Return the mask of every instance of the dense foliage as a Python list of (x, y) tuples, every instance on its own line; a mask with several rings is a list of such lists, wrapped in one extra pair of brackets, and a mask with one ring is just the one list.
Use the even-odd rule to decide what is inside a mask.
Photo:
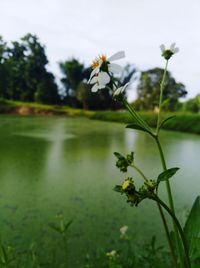
[[(96, 94), (91, 92), (91, 86), (87, 83), (92, 68), (85, 65), (75, 58), (69, 58), (59, 63), (59, 67), (62, 73), (61, 84), (62, 89), (56, 82), (54, 74), (48, 70), (48, 59), (45, 50), (45, 46), (41, 44), (37, 36), (29, 33), (23, 37), (18, 41), (7, 43), (0, 36), (0, 98), (9, 100), (13, 100), (29, 102), (35, 102), (47, 104), (64, 104), (72, 107), (93, 110), (117, 109), (121, 108), (121, 103), (113, 101), (112, 94), (114, 93), (106, 87)], [(138, 110), (155, 110), (158, 104), (159, 84), (163, 69), (159, 68), (156, 68), (141, 72), (140, 78), (137, 88), (137, 98), (134, 102), (134, 107)], [(199, 95), (192, 99), (181, 103), (179, 99), (186, 96), (187, 92), (184, 85), (176, 81), (172, 76), (170, 72), (167, 72), (167, 77), (165, 87), (163, 109), (167, 111), (180, 111), (199, 112), (200, 108), (200, 102)], [(120, 75), (116, 78), (115, 83), (118, 86), (125, 85), (128, 81), (137, 79), (138, 72), (133, 65), (127, 64)]]
[[(164, 70), (160, 68), (155, 68), (145, 71), (144, 70), (141, 74), (139, 83), (137, 89), (137, 95), (138, 93), (137, 99), (135, 102), (135, 107), (139, 110), (154, 110), (158, 105), (159, 100), (160, 84)], [(179, 98), (184, 97), (186, 96), (187, 92), (184, 85), (183, 84), (178, 82), (174, 79), (169, 71), (167, 71), (166, 76), (165, 91), (164, 89), (163, 96), (163, 101), (164, 99), (163, 107), (165, 110), (169, 110), (172, 111), (177, 110), (178, 102)]]
[(26, 101), (35, 101), (45, 103), (58, 103), (59, 99), (57, 84), (55, 83), (55, 79), (53, 74), (47, 70), (48, 59), (47, 59), (44, 46), (40, 44), (39, 40), (36, 36), (31, 34), (27, 34), (18, 41), (12, 42), (10, 46), (4, 42), (2, 38), (0, 40), (0, 77), (1, 75), (0, 84), (0, 97), (8, 99)]

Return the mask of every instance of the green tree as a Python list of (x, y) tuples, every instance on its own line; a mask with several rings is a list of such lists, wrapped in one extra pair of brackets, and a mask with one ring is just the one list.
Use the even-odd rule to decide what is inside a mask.
[(7, 80), (6, 87), (6, 92), (5, 97), (9, 99), (18, 100), (20, 100), (24, 92), (24, 90), (27, 91), (27, 82), (25, 78), (26, 67), (26, 63), (25, 56), (26, 47), (20, 43), (15, 41), (11, 43), (11, 46), (7, 48), (8, 57), (6, 59), (4, 63), (4, 64), (6, 71)]
[(61, 71), (64, 76), (61, 80), (65, 88), (65, 93), (67, 97), (71, 95), (74, 96), (76, 95), (76, 91), (80, 82), (82, 82), (84, 78), (88, 79), (88, 75), (86, 75), (85, 69), (84, 65), (74, 58), (70, 59), (63, 62), (60, 62), (59, 65)]
[(26, 47), (26, 60), (25, 77), (27, 84), (27, 89), (24, 93), (22, 97), (25, 100), (32, 101), (36, 100), (45, 103), (57, 103), (59, 100), (58, 89), (53, 74), (48, 71), (47, 70), (48, 59), (45, 53), (45, 46), (41, 45), (36, 35), (28, 34), (22, 38), (22, 45)]
[(6, 93), (8, 78), (6, 64), (5, 64), (7, 57), (8, 52), (7, 49), (7, 45), (4, 41), (2, 36), (0, 36), (0, 97), (2, 98), (6, 98)]
[(194, 98), (190, 99), (185, 102), (184, 102), (182, 107), (183, 111), (193, 112), (198, 113), (200, 112), (200, 94), (199, 94)]
[(38, 101), (46, 103), (58, 103), (60, 97), (59, 97), (57, 84), (55, 83), (55, 79), (52, 73), (47, 70), (47, 66), (48, 60), (46, 55), (44, 46), (40, 44), (40, 43), (36, 35), (28, 34), (18, 41), (13, 41), (9, 47), (4, 41), (2, 37), (0, 37), (0, 97), (8, 99), (27, 101)]
[[(160, 82), (162, 78), (163, 73), (163, 69), (159, 68), (155, 68), (147, 71), (142, 72), (140, 78), (139, 83), (137, 87), (137, 92), (138, 96), (137, 99), (134, 104), (137, 109), (142, 110), (153, 110), (158, 104), (159, 100)], [(163, 109), (168, 110), (176, 110), (176, 107), (178, 103), (179, 98), (184, 97), (186, 96), (187, 92), (184, 85), (181, 83), (176, 82), (176, 80), (174, 79), (169, 71), (167, 71), (166, 76), (165, 91), (164, 89), (163, 96)]]
[(78, 86), (76, 92), (76, 96), (78, 100), (82, 103), (83, 107), (83, 109), (88, 110), (89, 108), (91, 97), (92, 93), (91, 92), (90, 86), (86, 83), (85, 82), (81, 82)]

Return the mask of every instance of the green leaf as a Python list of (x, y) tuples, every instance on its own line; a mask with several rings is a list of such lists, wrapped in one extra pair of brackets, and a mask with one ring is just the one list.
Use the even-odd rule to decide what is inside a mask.
[(73, 220), (71, 220), (65, 224), (65, 231), (68, 229), (71, 224), (72, 224)]
[(116, 185), (113, 190), (117, 192), (123, 193), (122, 186), (120, 185)]
[(142, 126), (134, 123), (127, 125), (126, 128), (129, 128), (138, 130), (149, 133), (149, 134), (153, 136), (153, 133), (145, 128), (145, 127)]
[(193, 205), (191, 210), (184, 227), (184, 232), (188, 243), (190, 254), (193, 260), (200, 257), (200, 196), (198, 196), (195, 201)]
[(171, 116), (163, 120), (160, 125), (158, 131), (160, 131), (163, 126), (164, 126), (166, 122), (174, 118), (175, 116), (176, 118), (175, 114), (174, 116)]
[(157, 182), (165, 181), (172, 177), (179, 169), (180, 168), (174, 167), (176, 168), (172, 168), (168, 169), (160, 174), (159, 175), (157, 179)]
[(59, 226), (55, 225), (54, 223), (50, 223), (49, 226), (51, 228), (57, 232), (59, 233), (63, 233), (62, 232)]
[(112, 153), (119, 159), (124, 159), (124, 155), (123, 157), (120, 153), (117, 152)]

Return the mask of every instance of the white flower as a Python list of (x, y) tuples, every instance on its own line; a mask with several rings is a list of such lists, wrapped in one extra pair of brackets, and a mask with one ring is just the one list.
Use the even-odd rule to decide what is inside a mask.
[(130, 82), (127, 83), (123, 86), (118, 88), (114, 91), (113, 96), (115, 98), (123, 93), (125, 89), (129, 86)]
[(121, 235), (124, 236), (126, 233), (128, 229), (128, 226), (125, 225), (121, 227), (120, 230)]
[[(93, 77), (94, 77), (103, 72), (106, 72), (109, 76), (109, 73), (119, 73), (122, 71), (122, 67), (119, 65), (111, 62), (121, 59), (125, 57), (125, 53), (124, 51), (120, 51), (108, 58), (104, 55), (100, 55), (99, 57), (94, 60), (92, 66), (93, 70), (91, 73), (88, 83), (91, 84)], [(111, 81), (107, 79), (107, 84)], [(105, 75), (104, 76), (105, 78)]]
[(162, 55), (167, 61), (170, 57), (171, 58), (172, 55), (179, 52), (179, 48), (177, 46), (176, 48), (176, 43), (172, 43), (170, 47), (171, 48), (166, 48), (164, 44), (160, 45), (161, 53), (162, 51)]
[(106, 253), (106, 256), (110, 257), (108, 258), (113, 258), (117, 255), (117, 251), (116, 250), (112, 250), (112, 251)]
[(90, 80), (90, 84), (94, 84), (91, 90), (93, 92), (97, 92), (99, 88), (100, 89), (105, 88), (106, 84), (108, 84), (110, 81), (110, 76), (105, 72), (100, 72)]

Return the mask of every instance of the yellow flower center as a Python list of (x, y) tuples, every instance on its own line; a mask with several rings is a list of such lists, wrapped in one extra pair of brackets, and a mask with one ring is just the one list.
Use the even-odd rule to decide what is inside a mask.
[(107, 62), (107, 58), (105, 54), (102, 54), (102, 56), (101, 54), (99, 58), (104, 62)]
[(122, 185), (122, 189), (125, 190), (130, 186), (130, 181), (129, 180), (125, 180)]
[(96, 58), (92, 63), (91, 67), (93, 68), (91, 69), (94, 69), (100, 65), (99, 62), (98, 58), (97, 60)]
[(99, 65), (100, 67), (100, 61), (99, 63), (100, 60), (105, 63), (106, 61), (107, 63), (107, 58), (105, 54), (103, 54), (101, 55), (93, 61), (91, 65), (92, 69), (94, 69), (98, 67)]

